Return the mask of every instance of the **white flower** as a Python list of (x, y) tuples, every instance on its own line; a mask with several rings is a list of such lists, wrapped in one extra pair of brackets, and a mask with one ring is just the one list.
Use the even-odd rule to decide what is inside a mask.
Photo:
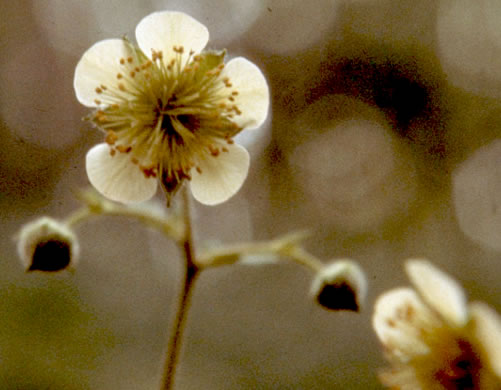
[(501, 389), (501, 318), (494, 310), (482, 303), (467, 304), (463, 291), (457, 282), (425, 260), (411, 260), (406, 263), (406, 271), (416, 289), (400, 288), (389, 291), (378, 298), (373, 317), (373, 325), (378, 336), (384, 347), (392, 367), (381, 374), (381, 379), (384, 384), (395, 389), (448, 389), (479, 389), (488, 390)]
[(76, 264), (79, 254), (79, 247), (77, 239), (74, 233), (67, 225), (63, 223), (48, 217), (42, 217), (34, 221), (23, 226), (20, 231), (17, 238), (17, 249), (24, 266), (27, 271), (59, 271), (68, 267)]
[(94, 147), (87, 154), (86, 167), (89, 180), (97, 190), (110, 199), (126, 203), (141, 202), (155, 195), (158, 180), (169, 199), (186, 179), (191, 181), (191, 190), (195, 198), (202, 203), (212, 205), (224, 202), (238, 191), (246, 178), (249, 166), (249, 154), (243, 147), (234, 143), (233, 137), (243, 130), (259, 127), (266, 119), (269, 103), (269, 95), (267, 83), (262, 73), (254, 64), (243, 58), (235, 58), (224, 65), (225, 52), (202, 51), (208, 41), (209, 34), (207, 28), (185, 13), (164, 11), (153, 13), (141, 20), (136, 29), (137, 47), (125, 39), (111, 39), (98, 42), (83, 55), (75, 70), (74, 86), (78, 100), (86, 106), (96, 108), (89, 118), (97, 127), (106, 133), (105, 142)]

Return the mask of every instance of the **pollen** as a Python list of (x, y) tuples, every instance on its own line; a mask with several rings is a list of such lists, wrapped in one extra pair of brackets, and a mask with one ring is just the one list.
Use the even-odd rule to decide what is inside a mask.
[(105, 142), (109, 144), (110, 145), (114, 145), (118, 138), (117, 134), (113, 131), (108, 131), (108, 132), (105, 138)]
[(117, 145), (115, 148), (121, 153), (130, 153), (132, 149), (132, 147), (131, 146), (121, 145)]

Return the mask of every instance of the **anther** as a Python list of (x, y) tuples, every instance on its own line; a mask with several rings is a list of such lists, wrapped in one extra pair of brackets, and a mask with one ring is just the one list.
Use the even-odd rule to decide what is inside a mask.
[(219, 149), (216, 148), (212, 145), (208, 145), (210, 146), (208, 148), (212, 156), (217, 157), (220, 153)]
[(198, 166), (196, 166), (196, 170), (200, 175), (202, 173), (202, 169)]
[(117, 134), (113, 131), (108, 131), (108, 132), (105, 138), (105, 142), (110, 145), (116, 144), (115, 143), (118, 139), (118, 138)]
[(134, 78), (136, 73), (134, 72), (136, 71), (131, 71), (130, 74), (131, 77)]
[(102, 102), (98, 99), (94, 99), (94, 103), (97, 105), (100, 105)]
[(124, 92), (126, 90), (124, 85), (123, 83), (119, 83), (118, 86), (119, 90), (120, 90)]
[(99, 94), (103, 92), (101, 88), (100, 87), (96, 87), (95, 92)]
[(227, 141), (226, 142), (230, 145), (234, 144), (234, 140), (230, 138), (229, 138), (225, 140)]
[(238, 94), (238, 91), (232, 91), (232, 95), (235, 96), (239, 95)]
[(132, 157), (131, 160), (132, 163), (136, 165), (140, 162), (139, 161), (136, 157)]
[(133, 69), (137, 72), (140, 72), (140, 68), (137, 66)]
[(222, 147), (222, 151), (225, 152), (229, 152), (228, 148), (224, 147)]
[(121, 79), (123, 77), (121, 73), (119, 73), (116, 75), (117, 79)]
[(182, 46), (173, 46), (173, 51), (179, 54), (183, 54), (184, 52), (184, 47)]
[(102, 90), (107, 90), (107, 87), (103, 84), (101, 84), (100, 87)]
[(128, 57), (127, 60), (128, 63), (132, 63), (133, 62), (133, 58), (132, 57)]
[(104, 122), (108, 119), (107, 118), (105, 114), (104, 111), (100, 110), (96, 112), (95, 117), (99, 122)]
[(116, 148), (120, 153), (129, 153), (132, 149), (132, 147), (131, 146), (121, 145), (117, 145)]
[(113, 156), (116, 154), (116, 150), (112, 148), (110, 148), (110, 155)]
[(120, 59), (120, 64), (123, 65), (125, 64), (125, 59), (123, 58)]
[(228, 97), (228, 101), (229, 100), (233, 102), (235, 101), (235, 98), (232, 96)]

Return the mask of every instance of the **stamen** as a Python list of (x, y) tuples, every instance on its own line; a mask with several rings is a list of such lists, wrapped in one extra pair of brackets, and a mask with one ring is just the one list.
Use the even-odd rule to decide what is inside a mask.
[(116, 154), (116, 150), (112, 148), (110, 148), (110, 154), (112, 157)]
[(182, 46), (173, 46), (173, 51), (179, 54), (183, 54), (184, 52), (184, 47)]
[(98, 99), (94, 99), (94, 103), (97, 105), (100, 105), (102, 102)]
[(120, 73), (119, 73), (116, 75), (117, 79), (122, 79), (123, 75)]
[(116, 148), (120, 153), (129, 153), (132, 149), (132, 147), (131, 146), (121, 145), (117, 145)]
[(133, 58), (132, 57), (128, 57), (127, 60), (128, 63), (132, 63), (133, 62)]
[(208, 148), (212, 156), (217, 157), (220, 153), (219, 149), (214, 147), (213, 145), (209, 145)]
[(107, 134), (105, 138), (105, 142), (110, 145), (114, 145), (117, 140), (118, 140), (118, 136), (117, 135), (114, 131), (110, 130)]
[(196, 166), (196, 171), (200, 174), (202, 174), (202, 169), (198, 166)]
[(123, 65), (125, 64), (125, 59), (123, 58), (120, 59), (120, 64)]
[(95, 92), (99, 94), (103, 92), (103, 91), (100, 87), (96, 87)]

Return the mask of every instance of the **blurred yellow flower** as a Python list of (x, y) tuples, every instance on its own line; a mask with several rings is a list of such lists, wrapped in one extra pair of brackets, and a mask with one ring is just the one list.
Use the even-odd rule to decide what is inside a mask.
[(136, 29), (137, 47), (125, 39), (111, 39), (98, 42), (85, 52), (75, 69), (74, 86), (77, 98), (83, 104), (96, 110), (89, 116), (94, 125), (106, 133), (105, 142), (97, 145), (88, 152), (86, 159), (86, 169), (90, 181), (97, 190), (110, 199), (126, 203), (139, 202), (151, 198), (155, 193), (159, 181), (169, 199), (186, 179), (190, 181), (192, 194), (201, 203), (212, 205), (224, 202), (238, 191), (246, 178), (249, 166), (249, 155), (245, 148), (234, 143), (233, 137), (244, 129), (258, 128), (264, 121), (268, 113), (269, 95), (267, 83), (261, 71), (252, 63), (240, 56), (224, 64), (225, 52), (202, 51), (208, 42), (209, 34), (205, 26), (184, 13), (165, 11), (151, 14), (140, 21)]
[(406, 271), (415, 288), (398, 288), (385, 293), (376, 300), (373, 325), (377, 334), (385, 349), (387, 358), (391, 364), (391, 368), (382, 372), (380, 378), (384, 384), (394, 389), (421, 389), (425, 390), (442, 389), (477, 389), (488, 390), (501, 389), (501, 318), (494, 310), (482, 303), (467, 304), (463, 291), (457, 282), (425, 260), (411, 260), (406, 263)]

